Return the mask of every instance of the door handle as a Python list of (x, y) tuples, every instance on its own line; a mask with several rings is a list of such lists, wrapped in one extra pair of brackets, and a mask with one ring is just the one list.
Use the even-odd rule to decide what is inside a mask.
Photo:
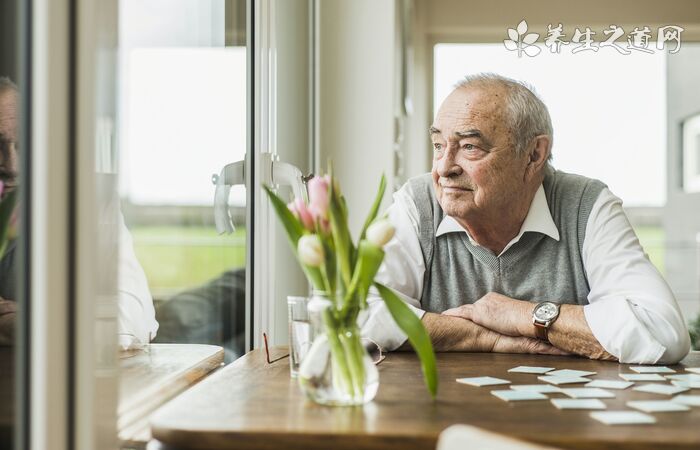
[(219, 175), (215, 174), (212, 175), (212, 182), (216, 187), (214, 197), (214, 216), (216, 229), (219, 234), (225, 233), (230, 234), (235, 230), (228, 205), (228, 199), (232, 185), (245, 185), (245, 160), (236, 162), (230, 163), (223, 167)]
[[(216, 187), (214, 197), (214, 216), (216, 229), (219, 234), (231, 234), (235, 229), (228, 205), (228, 200), (231, 187), (235, 185), (246, 185), (245, 173), (246, 161), (243, 160), (225, 165), (219, 174), (213, 174), (211, 180)], [(290, 186), (296, 198), (302, 198), (307, 201), (306, 181), (313, 177), (313, 173), (305, 178), (299, 168), (291, 164), (279, 161), (279, 157), (270, 153), (262, 153), (260, 159), (262, 166), (262, 182), (275, 190), (280, 186)]]

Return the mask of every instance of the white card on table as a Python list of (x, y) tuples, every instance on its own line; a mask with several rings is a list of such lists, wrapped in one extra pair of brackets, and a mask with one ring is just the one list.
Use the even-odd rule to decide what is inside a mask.
[(700, 389), (700, 381), (693, 381), (675, 380), (671, 380), (671, 383), (676, 386), (695, 389)]
[(541, 376), (537, 378), (540, 380), (549, 383), (557, 385), (563, 384), (584, 383), (591, 381), (590, 379), (582, 377), (564, 377), (552, 376), (546, 375), (548, 376)]
[(671, 401), (678, 403), (684, 404), (690, 406), (700, 406), (700, 395), (679, 395), (672, 398)]
[(635, 384), (629, 381), (607, 380), (594, 380), (584, 386), (587, 387), (591, 387), (609, 389), (625, 389)]
[(533, 385), (512, 385), (510, 386), (512, 390), (525, 391), (529, 391), (543, 393), (561, 393), (561, 388), (550, 384), (537, 384)]
[(562, 393), (572, 398), (613, 398), (616, 396), (613, 393), (599, 388), (587, 388), (566, 388), (562, 389)]
[(631, 401), (627, 402), (627, 406), (647, 412), (667, 412), (686, 411), (691, 409), (686, 405), (667, 400), (662, 401)]
[(475, 386), (486, 386), (495, 385), (510, 384), (510, 381), (502, 379), (491, 377), (485, 376), (487, 377), (475, 377), (459, 378), (455, 380), (459, 383)]
[(577, 370), (566, 369), (562, 369), (546, 373), (550, 376), (565, 377), (583, 377), (596, 374), (596, 372)]
[(544, 400), (548, 398), (547, 396), (541, 393), (532, 391), (514, 390), (500, 390), (496, 391), (491, 391), (491, 394), (505, 401), (513, 401), (536, 400)]
[(606, 411), (602, 412), (593, 412), (589, 415), (594, 419), (608, 425), (635, 424), (645, 424), (656, 423), (656, 419), (653, 416), (635, 411)]
[(624, 373), (618, 375), (627, 381), (665, 381), (664, 377), (658, 374), (634, 374)]
[(676, 371), (668, 367), (664, 366), (631, 366), (630, 369), (638, 373), (675, 373)]
[(666, 375), (665, 378), (670, 380), (689, 381), (700, 381), (700, 375), (691, 373), (692, 374), (684, 374)]
[(633, 390), (638, 391), (658, 394), (671, 395), (677, 394), (688, 390), (690, 389), (686, 387), (682, 387), (666, 384), (654, 383), (635, 387)]
[(519, 366), (508, 370), (508, 372), (521, 373), (526, 373), (543, 374), (554, 370), (554, 368), (545, 367), (525, 366)]
[(604, 403), (597, 399), (551, 399), (552, 404), (559, 409), (607, 409)]
[(700, 374), (700, 367), (686, 367), (685, 370), (689, 372), (694, 372), (692, 373)]

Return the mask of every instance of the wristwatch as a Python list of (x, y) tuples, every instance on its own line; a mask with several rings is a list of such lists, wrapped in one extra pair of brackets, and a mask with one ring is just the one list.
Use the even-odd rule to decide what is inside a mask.
[(536, 337), (541, 340), (548, 341), (548, 329), (551, 325), (558, 318), (560, 307), (558, 304), (550, 302), (541, 302), (533, 309), (533, 325), (534, 323)]

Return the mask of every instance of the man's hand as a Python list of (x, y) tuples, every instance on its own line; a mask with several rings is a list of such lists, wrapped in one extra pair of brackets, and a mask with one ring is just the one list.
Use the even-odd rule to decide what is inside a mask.
[[(448, 351), (515, 353), (562, 355), (568, 354), (544, 342), (532, 338), (506, 336), (486, 328), (466, 319), (457, 317), (450, 317), (442, 314), (426, 313), (423, 317), (422, 321), (431, 338), (435, 351), (441, 352)], [(411, 350), (408, 341), (400, 350)]]
[(543, 341), (537, 339), (524, 337), (515, 337), (503, 335), (498, 335), (493, 347), (492, 352), (499, 353), (517, 353), (534, 354), (557, 355), (570, 355), (570, 353), (565, 352)]
[(506, 336), (532, 336), (532, 332), (529, 328), (533, 328), (531, 317), (535, 305), (526, 301), (516, 300), (497, 293), (492, 292), (485, 295), (473, 304), (464, 305), (444, 311), (442, 314), (464, 318), (484, 327)]
[(571, 353), (547, 353), (551, 354), (578, 354), (592, 359), (613, 360), (618, 359), (603, 348), (592, 333), (586, 321), (582, 306), (562, 304), (559, 317), (550, 327), (548, 335), (552, 345), (534, 339), (535, 331), (532, 321), (532, 313), (536, 304), (526, 301), (517, 300), (494, 292), (487, 294), (472, 305), (465, 305), (445, 311), (441, 314), (465, 319), (501, 335), (498, 342), (494, 346), (494, 352), (533, 353), (540, 353), (538, 344), (546, 346), (546, 351), (553, 349), (558, 352), (562, 349)]

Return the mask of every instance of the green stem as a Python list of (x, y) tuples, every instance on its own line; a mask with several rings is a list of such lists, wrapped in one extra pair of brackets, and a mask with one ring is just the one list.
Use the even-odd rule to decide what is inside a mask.
[(352, 379), (354, 395), (364, 395), (364, 367), (361, 355), (358, 355), (358, 346), (359, 340), (356, 332), (350, 331), (344, 327), (339, 330), (338, 334), (349, 368)]
[(339, 328), (331, 314), (331, 307), (323, 311), (325, 329), (330, 347), (333, 368), (338, 369), (341, 380), (344, 386), (344, 390), (354, 397), (355, 393), (353, 378), (353, 373), (349, 367), (344, 347), (339, 337)]

